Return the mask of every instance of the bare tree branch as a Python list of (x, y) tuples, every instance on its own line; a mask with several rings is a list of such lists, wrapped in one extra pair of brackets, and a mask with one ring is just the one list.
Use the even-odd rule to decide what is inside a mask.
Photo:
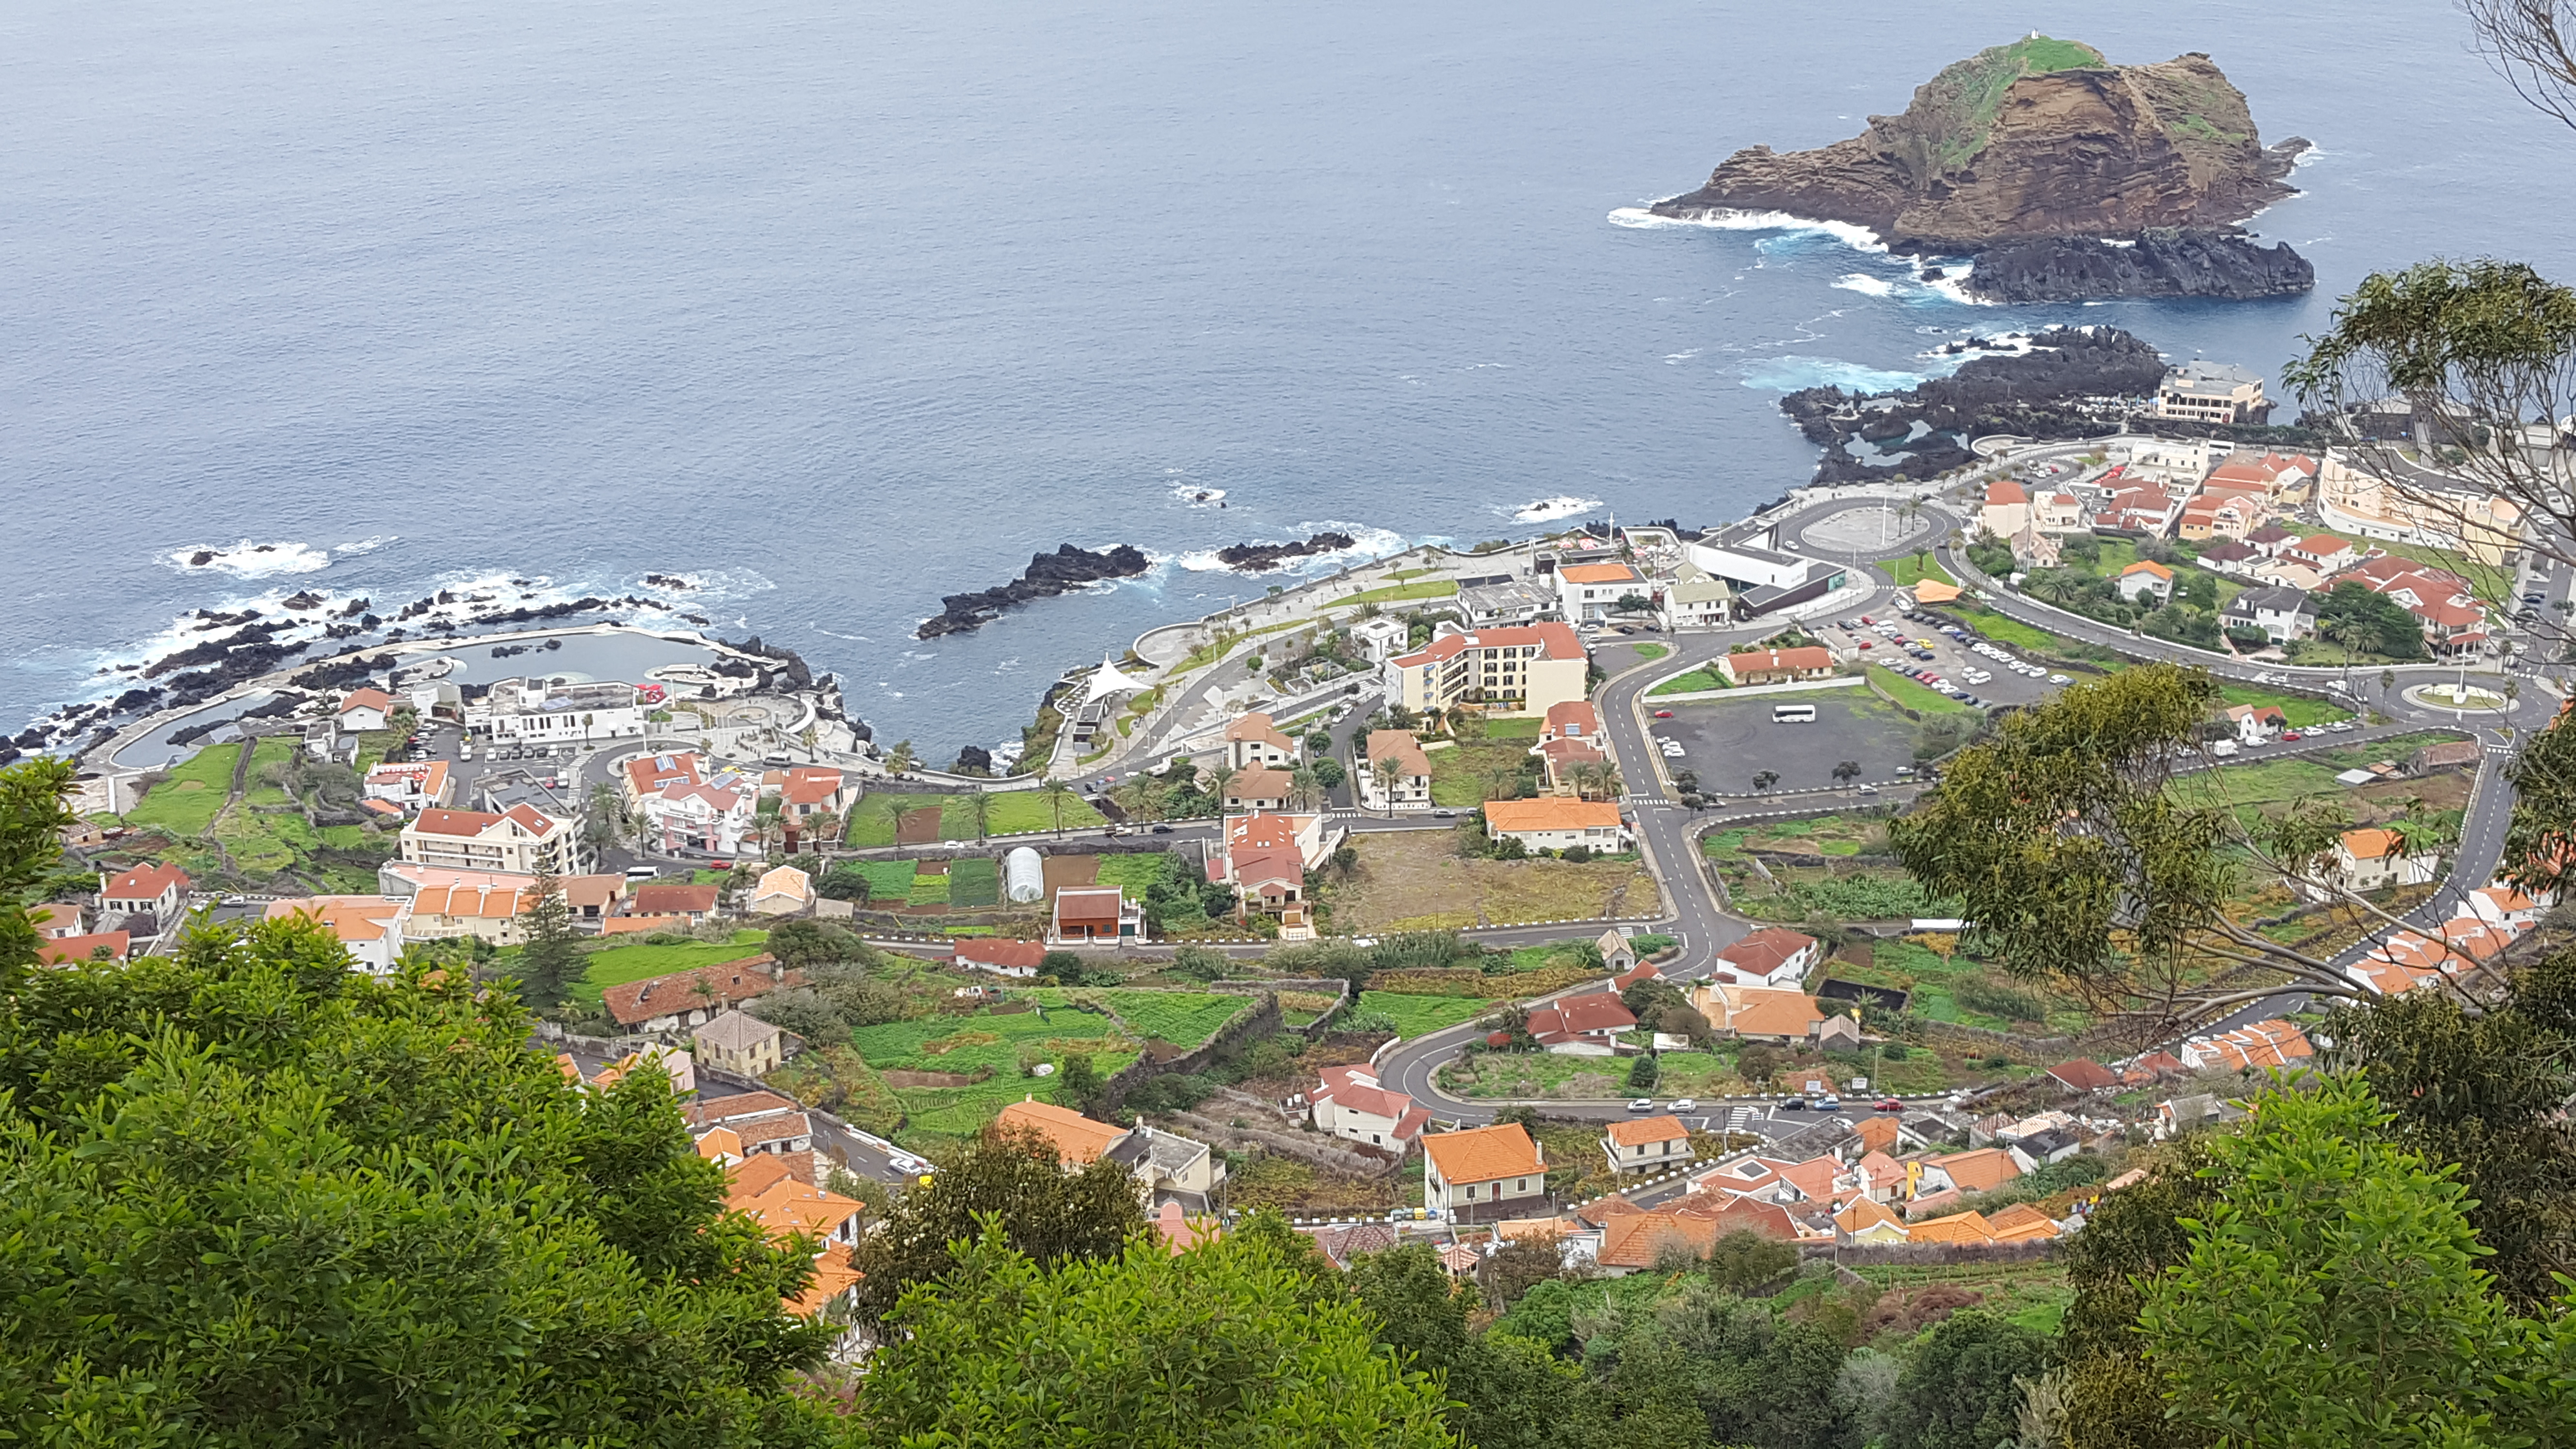
[(2460, 0), (2460, 7), (2477, 30), (2479, 50), (2528, 104), (2571, 128), (2576, 128), (2576, 7), (2559, 0)]

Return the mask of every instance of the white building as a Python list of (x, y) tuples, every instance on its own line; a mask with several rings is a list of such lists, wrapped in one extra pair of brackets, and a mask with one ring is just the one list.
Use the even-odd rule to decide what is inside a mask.
[(1410, 637), (1410, 626), (1399, 617), (1383, 616), (1353, 622), (1348, 631), (1355, 646), (1359, 648), (1371, 663), (1382, 663), (1406, 651)]
[(1309, 1096), (1310, 1118), (1318, 1131), (1401, 1153), (1411, 1147), (1429, 1118), (1429, 1111), (1404, 1094), (1384, 1089), (1373, 1069), (1360, 1064), (1323, 1068), (1318, 1086)]
[(1566, 622), (1595, 624), (1617, 610), (1620, 598), (1645, 597), (1648, 587), (1637, 571), (1624, 563), (1608, 562), (1566, 565), (1557, 569), (1558, 607)]
[(464, 708), (466, 727), (487, 734), (494, 743), (561, 743), (641, 737), (645, 731), (645, 711), (633, 686), (616, 682), (584, 683), (534, 678), (497, 682), (486, 697)]
[(401, 860), (416, 864), (462, 870), (528, 875), (543, 869), (562, 875), (581, 874), (588, 862), (571, 822), (547, 814), (523, 803), (499, 814), (428, 807), (403, 827), (397, 852)]

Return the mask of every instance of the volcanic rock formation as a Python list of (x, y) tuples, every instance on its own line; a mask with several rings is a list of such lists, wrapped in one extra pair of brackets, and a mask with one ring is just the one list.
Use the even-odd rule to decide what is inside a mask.
[(1919, 89), (1903, 115), (1872, 118), (1864, 134), (1817, 150), (1782, 154), (1760, 145), (1739, 152), (1717, 167), (1704, 188), (1655, 204), (1655, 215), (1696, 218), (1724, 212), (1773, 212), (1867, 226), (1899, 253), (1970, 253), (2008, 239), (2068, 236), (2130, 238), (2153, 228), (2225, 228), (2296, 192), (2282, 181), (2309, 143), (2296, 137), (2264, 148), (2243, 96), (2204, 53), (2153, 64), (2115, 67), (2089, 46), (2035, 35), (1953, 64)]

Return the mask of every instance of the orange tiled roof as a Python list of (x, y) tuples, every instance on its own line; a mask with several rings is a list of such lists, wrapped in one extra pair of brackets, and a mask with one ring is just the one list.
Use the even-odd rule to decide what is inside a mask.
[(2018, 1203), (2001, 1210), (1986, 1221), (1996, 1242), (2012, 1242), (2048, 1239), (2058, 1236), (2058, 1226), (2044, 1211), (2028, 1203)]
[(1089, 1164), (1127, 1134), (1123, 1129), (1090, 1119), (1074, 1111), (1052, 1104), (1026, 1100), (1005, 1106), (995, 1120), (1002, 1129), (1035, 1131), (1054, 1145), (1062, 1161)]
[(1990, 1244), (1996, 1240), (1992, 1227), (1979, 1212), (1969, 1211), (1913, 1224), (1909, 1230), (1909, 1241), (1916, 1243), (1943, 1243)]
[(1433, 1166), (1443, 1180), (1455, 1184), (1492, 1181), (1506, 1177), (1543, 1175), (1544, 1167), (1535, 1144), (1520, 1124), (1508, 1123), (1450, 1133), (1426, 1135), (1422, 1140)]
[(1932, 1158), (1933, 1163), (1945, 1170), (1960, 1190), (1973, 1193), (1990, 1191), (2022, 1175), (2005, 1149), (1988, 1147)]
[(1627, 565), (1612, 563), (1598, 563), (1567, 566), (1559, 571), (1562, 577), (1570, 582), (1581, 584), (1596, 584), (1638, 581), (1639, 575)]
[(1633, 1146), (1688, 1138), (1688, 1130), (1677, 1117), (1668, 1114), (1629, 1120), (1612, 1121), (1608, 1126), (1606, 1134), (1615, 1146)]
[(1542, 797), (1533, 799), (1488, 801), (1483, 808), (1488, 822), (1496, 831), (1507, 832), (1612, 829), (1620, 825), (1620, 812), (1617, 803), (1580, 801), (1562, 797)]
[(1895, 1227), (1901, 1235), (1907, 1233), (1906, 1225), (1894, 1212), (1883, 1204), (1865, 1197), (1855, 1199), (1836, 1215), (1836, 1225), (1847, 1233), (1855, 1234), (1875, 1228)]

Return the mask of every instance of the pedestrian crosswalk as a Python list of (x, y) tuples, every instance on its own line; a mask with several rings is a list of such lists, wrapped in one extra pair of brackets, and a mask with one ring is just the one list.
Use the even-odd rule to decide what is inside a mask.
[(1755, 1117), (1755, 1109), (1748, 1106), (1736, 1106), (1728, 1113), (1727, 1131), (1743, 1131), (1748, 1129)]

